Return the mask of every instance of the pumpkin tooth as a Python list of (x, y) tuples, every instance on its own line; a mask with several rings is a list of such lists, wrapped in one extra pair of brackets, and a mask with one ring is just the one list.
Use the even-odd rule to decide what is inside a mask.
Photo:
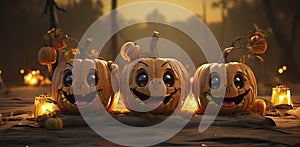
[(172, 101), (173, 97), (170, 97), (172, 98), (168, 101), (169, 102), (164, 105), (167, 105)]
[(212, 99), (209, 94), (206, 94), (206, 99), (211, 102), (212, 100)]
[(61, 96), (64, 100), (66, 99), (63, 93)]
[(242, 106), (244, 102), (244, 100), (242, 100), (238, 105), (238, 106)]

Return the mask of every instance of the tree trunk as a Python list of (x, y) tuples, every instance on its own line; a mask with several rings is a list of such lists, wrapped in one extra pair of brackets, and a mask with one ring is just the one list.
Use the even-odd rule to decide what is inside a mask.
[[(118, 48), (118, 41), (116, 33), (115, 35), (113, 35), (111, 43), (111, 49), (112, 53), (111, 51), (110, 55), (112, 57), (108, 57), (111, 58), (112, 60), (115, 59), (117, 57), (119, 49)], [(112, 13), (112, 30), (111, 30), (112, 32), (116, 29), (118, 24), (117, 25), (117, 20), (116, 13)], [(111, 5), (111, 9), (112, 11), (116, 9), (117, 7), (117, 0), (112, 0)]]
[(284, 33), (285, 33), (284, 27), (283, 26), (279, 20), (276, 17), (272, 7), (272, 3), (271, 0), (264, 0), (263, 2), (266, 14), (270, 25), (273, 30), (274, 34), (274, 36), (280, 48), (280, 61), (284, 64), (288, 65), (288, 67), (294, 67), (292, 68), (288, 68), (293, 71), (289, 71), (286, 78), (291, 81), (300, 74), (298, 68), (296, 68), (296, 62), (295, 57), (294, 59), (292, 55), (293, 53), (293, 46), (294, 42), (288, 40)]

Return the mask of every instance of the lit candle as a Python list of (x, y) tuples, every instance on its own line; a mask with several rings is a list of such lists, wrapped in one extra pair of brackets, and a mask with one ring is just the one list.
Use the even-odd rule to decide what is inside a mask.
[(290, 89), (283, 86), (277, 86), (276, 88), (272, 88), (272, 95), (271, 102), (272, 102), (274, 106), (282, 104), (285, 104), (293, 106), (293, 104), (291, 98), (291, 94)]
[(41, 115), (46, 114), (48, 114), (54, 111), (54, 107), (55, 108), (53, 103), (47, 101), (47, 99), (51, 99), (51, 97), (48, 97), (47, 94), (42, 94), (42, 95), (35, 97), (34, 104), (34, 118), (36, 118)]

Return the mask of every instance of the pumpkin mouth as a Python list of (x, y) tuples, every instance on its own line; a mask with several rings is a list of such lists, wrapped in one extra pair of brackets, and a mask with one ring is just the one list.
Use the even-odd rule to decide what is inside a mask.
[(132, 93), (136, 96), (136, 98), (140, 100), (146, 104), (147, 105), (153, 106), (156, 107), (162, 104), (165, 105), (166, 105), (170, 102), (172, 101), (174, 95), (179, 91), (180, 91), (180, 87), (179, 89), (175, 89), (175, 91), (164, 96), (150, 96), (140, 92), (135, 89), (133, 89), (131, 88)]
[(210, 101), (214, 102), (216, 104), (222, 107), (229, 108), (237, 106), (241, 106), (242, 105), (244, 101), (244, 97), (248, 94), (250, 90), (247, 90), (246, 92), (242, 94), (235, 97), (224, 97), (224, 99), (221, 97), (216, 97), (208, 93), (205, 93), (205, 97)]
[(84, 95), (76, 95), (66, 92), (65, 92), (61, 90), (62, 92), (61, 91), (61, 96), (63, 99), (63, 100), (68, 102), (72, 104), (77, 106), (81, 106), (89, 104), (91, 104), (91, 102), (95, 100), (97, 94), (99, 95), (101, 93), (102, 89), (96, 91), (94, 91)]

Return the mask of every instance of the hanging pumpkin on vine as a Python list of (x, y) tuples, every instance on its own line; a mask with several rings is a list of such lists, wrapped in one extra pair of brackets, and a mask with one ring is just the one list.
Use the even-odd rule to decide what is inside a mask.
[[(250, 31), (249, 32), (247, 36), (240, 36), (234, 39), (231, 44), (231, 47), (227, 48), (223, 51), (224, 55), (227, 55), (234, 50), (239, 49), (247, 49), (248, 51), (248, 53), (244, 55), (240, 58), (240, 62), (244, 63), (246, 59), (252, 57), (250, 56), (254, 56), (257, 58), (262, 62), (264, 61), (261, 55), (265, 53), (267, 49), (267, 40), (266, 40), (272, 33), (272, 29), (270, 28), (266, 29), (268, 30), (263, 30), (259, 28), (257, 24), (254, 24), (254, 30)], [(246, 47), (236, 46), (242, 39), (247, 39), (247, 43)]]
[[(61, 28), (53, 28), (49, 30), (48, 30), (46, 34), (42, 37), (46, 40), (52, 40), (52, 45), (43, 47), (39, 50), (38, 57), (39, 63), (43, 65), (47, 65), (49, 73), (51, 71), (52, 65), (53, 64), (57, 62), (62, 62), (55, 59), (57, 58), (57, 54), (64, 60), (68, 60), (72, 58), (76, 55), (80, 54), (79, 48), (78, 50), (77, 48), (78, 44), (77, 40), (70, 37), (70, 35), (64, 33)], [(53, 56), (48, 56), (51, 55)]]

